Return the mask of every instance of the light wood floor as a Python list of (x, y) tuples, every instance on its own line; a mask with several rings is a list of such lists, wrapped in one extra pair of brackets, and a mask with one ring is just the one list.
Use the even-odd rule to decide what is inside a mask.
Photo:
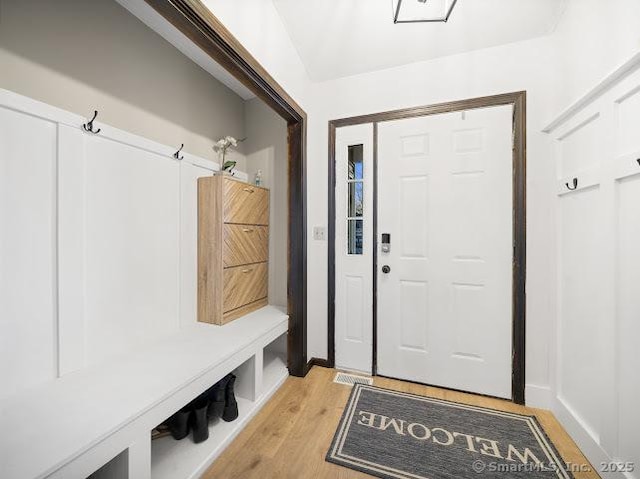
[[(336, 479), (367, 478), (371, 476), (327, 462), (324, 460), (352, 387), (332, 383), (336, 370), (314, 367), (305, 378), (290, 377), (273, 397), (204, 475), (206, 479), (235, 478), (250, 479), (293, 478), (297, 479), (316, 478)], [(589, 464), (577, 447), (550, 412), (516, 405), (506, 401), (419, 385), (385, 378), (374, 378), (374, 384), (381, 387), (427, 396), (520, 413), (534, 413), (566, 462), (576, 464)], [(599, 478), (595, 472), (573, 472), (576, 479)]]

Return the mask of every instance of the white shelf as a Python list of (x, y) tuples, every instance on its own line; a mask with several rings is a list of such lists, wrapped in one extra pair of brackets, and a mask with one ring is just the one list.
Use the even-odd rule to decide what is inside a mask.
[(263, 388), (267, 390), (280, 381), (283, 376), (285, 377), (288, 375), (288, 371), (286, 361), (286, 356), (282, 353), (271, 351), (265, 348), (263, 359)]
[(196, 444), (192, 441), (191, 434), (185, 439), (176, 442), (171, 436), (152, 441), (151, 458), (151, 479), (173, 479), (197, 477), (208, 467), (219, 454), (233, 439), (248, 421), (252, 412), (257, 408), (255, 403), (242, 398), (237, 398), (239, 412), (239, 416), (234, 422), (228, 422), (218, 419), (209, 426), (209, 439), (202, 443)]
[(183, 440), (177, 441), (170, 437), (165, 437), (152, 442), (151, 479), (194, 479), (200, 477), (205, 471), (246, 425), (262, 406), (277, 390), (286, 379), (288, 375), (288, 371), (279, 367), (270, 367), (270, 386), (263, 388), (264, 392), (258, 400), (254, 402), (243, 398), (237, 397), (239, 416), (234, 422), (225, 422), (219, 419), (209, 425), (209, 440), (199, 444), (192, 443), (191, 435)]

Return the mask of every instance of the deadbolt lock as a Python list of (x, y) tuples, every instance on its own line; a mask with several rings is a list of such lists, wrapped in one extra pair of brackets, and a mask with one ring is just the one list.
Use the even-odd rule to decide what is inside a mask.
[(384, 253), (390, 253), (390, 234), (386, 233), (383, 233), (382, 236), (381, 247), (381, 251)]

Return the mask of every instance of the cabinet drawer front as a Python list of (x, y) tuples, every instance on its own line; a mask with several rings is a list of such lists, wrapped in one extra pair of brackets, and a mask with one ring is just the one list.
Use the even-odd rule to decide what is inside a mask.
[(224, 231), (223, 264), (225, 268), (252, 263), (266, 262), (268, 259), (268, 226), (239, 225), (225, 224)]
[(223, 273), (223, 312), (229, 311), (268, 296), (268, 267), (267, 263), (260, 263), (251, 265), (241, 266), (225, 269)]
[(265, 189), (231, 179), (225, 178), (224, 181), (223, 204), (223, 214), (225, 223), (251, 224), (258, 225), (268, 225), (269, 217), (269, 191)]

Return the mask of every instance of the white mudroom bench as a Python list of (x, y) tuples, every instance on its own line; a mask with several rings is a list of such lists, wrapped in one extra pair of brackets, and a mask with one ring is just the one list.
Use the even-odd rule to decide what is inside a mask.
[[(287, 378), (286, 353), (287, 314), (279, 308), (267, 306), (222, 327), (197, 323), (131, 354), (116, 358), (101, 365), (68, 374), (43, 386), (27, 389), (0, 402), (0, 428), (7, 439), (0, 453), (0, 467), (3, 479), (52, 478), (117, 477), (136, 479), (186, 478), (199, 477)], [(210, 439), (195, 445), (190, 438), (179, 441), (166, 437), (152, 441), (150, 430), (233, 370), (237, 376), (236, 389), (240, 416), (233, 422), (217, 422), (210, 425)]]

